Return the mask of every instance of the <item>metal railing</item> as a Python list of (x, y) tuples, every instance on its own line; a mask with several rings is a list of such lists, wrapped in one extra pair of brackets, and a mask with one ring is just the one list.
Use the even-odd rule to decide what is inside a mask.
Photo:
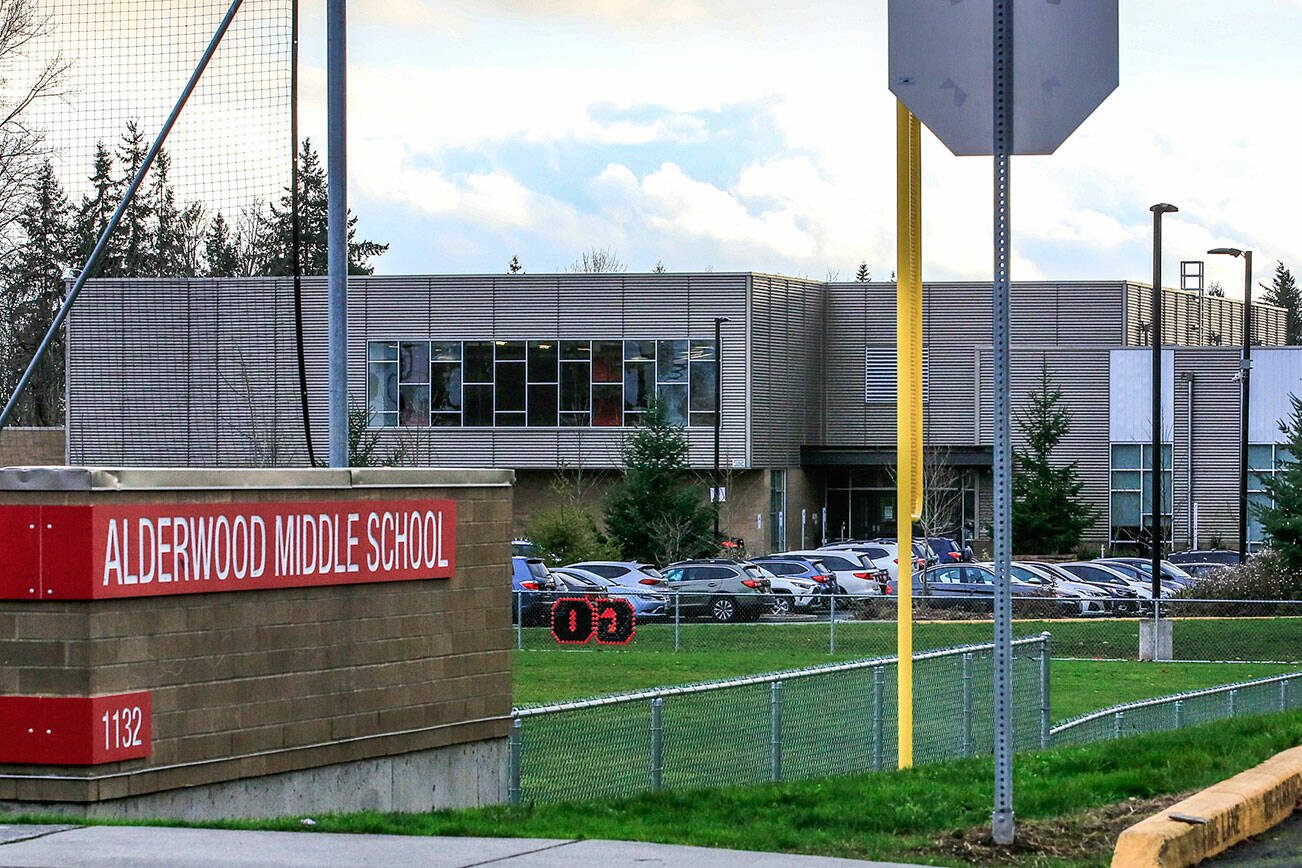
[(1246, 715), (1286, 711), (1302, 707), (1302, 671), (1290, 674), (1270, 677), (1117, 705), (1078, 717), (1051, 728), (1048, 741), (1053, 745), (1076, 744), (1119, 738), (1131, 735), (1170, 730)]
[[(514, 710), (509, 742), (509, 798), (514, 803), (621, 797), (648, 790), (744, 784), (836, 775), (891, 768), (896, 765), (896, 657), (882, 657)], [(989, 753), (993, 746), (992, 695), (987, 688), (993, 673), (993, 644), (977, 644), (915, 655), (915, 762), (924, 763)], [(1019, 749), (1047, 746), (1049, 738), (1049, 633), (1014, 641), (1014, 710)]]

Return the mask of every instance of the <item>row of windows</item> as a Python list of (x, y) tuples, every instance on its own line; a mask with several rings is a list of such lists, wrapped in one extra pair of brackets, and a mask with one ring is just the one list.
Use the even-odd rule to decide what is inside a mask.
[(635, 426), (654, 398), (662, 405), (672, 425), (710, 427), (715, 424), (718, 382), (716, 349), (713, 340), (584, 340), (372, 341), (368, 343), (368, 407), (371, 427), (608, 427)]
[[(1111, 451), (1111, 540), (1115, 545), (1145, 541), (1150, 538), (1152, 524), (1151, 499), (1153, 475), (1152, 449), (1150, 445), (1130, 444), (1112, 444)], [(1255, 508), (1272, 504), (1260, 481), (1278, 472), (1289, 454), (1287, 447), (1280, 445), (1261, 444), (1248, 446), (1249, 475), (1248, 479), (1249, 505), (1248, 540), (1251, 548), (1266, 541)], [(1164, 539), (1170, 539), (1172, 528), (1172, 460), (1171, 445), (1163, 445), (1162, 494)]]
[[(1153, 523), (1151, 505), (1153, 478), (1153, 449), (1149, 444), (1111, 444), (1111, 543), (1121, 545), (1148, 541), (1151, 537)], [(1170, 540), (1172, 528), (1172, 446), (1164, 443), (1162, 450), (1161, 493), (1163, 512), (1163, 538)]]
[(1254, 549), (1267, 541), (1266, 536), (1257, 515), (1258, 508), (1273, 506), (1273, 500), (1265, 491), (1262, 481), (1283, 470), (1283, 462), (1289, 458), (1290, 452), (1287, 446), (1270, 444), (1249, 445), (1248, 456), (1248, 497), (1249, 503), (1248, 540), (1249, 548)]

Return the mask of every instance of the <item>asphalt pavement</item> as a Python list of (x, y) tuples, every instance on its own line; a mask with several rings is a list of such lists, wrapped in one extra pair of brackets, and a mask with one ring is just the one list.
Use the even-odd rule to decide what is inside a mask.
[(1295, 811), (1290, 819), (1261, 835), (1237, 845), (1221, 855), (1210, 860), (1207, 864), (1219, 866), (1252, 866), (1260, 868), (1295, 868), (1302, 863), (1302, 811)]
[(895, 864), (806, 856), (619, 841), (435, 837), (221, 830), (132, 826), (54, 826), (0, 825), (0, 865), (9, 868), (108, 866), (168, 866), (172, 868), (197, 868), (211, 866), (304, 866), (431, 866), (435, 868), (467, 868), (485, 865), (539, 868), (567, 868), (587, 864), (613, 868), (653, 868), (658, 865), (709, 868), (732, 866), (819, 868), (889, 866)]

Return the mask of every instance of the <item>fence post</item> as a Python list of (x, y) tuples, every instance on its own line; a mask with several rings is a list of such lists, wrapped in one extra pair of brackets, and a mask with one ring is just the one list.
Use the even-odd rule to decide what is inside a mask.
[(652, 790), (658, 790), (662, 788), (663, 753), (662, 716), (663, 698), (655, 697), (650, 702), (650, 786)]
[(836, 612), (836, 596), (834, 592), (829, 595), (829, 654), (835, 653), (835, 634)]
[(881, 666), (873, 666), (873, 723), (872, 727), (873, 739), (872, 748), (874, 769), (881, 769), (883, 765), (883, 755), (884, 751), (883, 740), (884, 724), (883, 705), (884, 683), (884, 674)]
[(1113, 735), (1114, 739), (1119, 739), (1122, 737), (1124, 716), (1124, 711), (1117, 711), (1114, 715), (1114, 720)]
[(1046, 631), (1041, 634), (1040, 653), (1040, 747), (1044, 749), (1049, 747), (1050, 743), (1051, 724), (1050, 683), (1050, 633)]
[(522, 630), (522, 593), (518, 591), (513, 591), (513, 595), (515, 599), (516, 615), (516, 631), (517, 649), (523, 649)]
[(681, 591), (675, 591), (674, 598), (674, 649), (676, 652), (680, 650), (680, 629)]
[(1279, 709), (1282, 711), (1289, 709), (1289, 679), (1285, 679), (1280, 682), (1279, 693)]
[(508, 742), (508, 802), (513, 805), (519, 805), (522, 801), (521, 778), (522, 750), (522, 718), (514, 717), (512, 721)]
[(973, 653), (966, 652), (962, 655), (961, 684), (961, 756), (968, 757), (972, 754), (973, 709), (972, 700), (972, 673)]
[(1228, 693), (1228, 712), (1230, 717), (1236, 716), (1237, 710), (1237, 689), (1231, 689)]
[(1183, 727), (1183, 702), (1177, 699), (1174, 703), (1174, 728), (1179, 729)]
[(780, 781), (782, 776), (782, 718), (781, 707), (782, 681), (776, 681), (771, 683), (770, 703), (770, 780), (774, 782)]

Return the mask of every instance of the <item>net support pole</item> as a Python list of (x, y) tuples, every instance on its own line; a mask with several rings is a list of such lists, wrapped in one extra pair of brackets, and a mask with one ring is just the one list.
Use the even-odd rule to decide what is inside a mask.
[(327, 77), (328, 269), (328, 330), (329, 466), (336, 468), (348, 467), (347, 362), (347, 213), (346, 182), (347, 169), (346, 146), (346, 0), (327, 0)]
[(922, 308), (921, 263), (921, 227), (920, 122), (901, 102), (897, 102), (897, 456), (896, 466), (898, 543), (897, 600), (897, 725), (898, 767), (909, 768), (913, 761), (913, 678), (912, 591), (913, 587), (912, 522), (921, 518), (922, 493), (922, 445), (923, 441), (921, 312)]
[(992, 347), (994, 373), (993, 502), (995, 587), (994, 600), (994, 802), (992, 816), (992, 837), (1001, 847), (1012, 844), (1015, 836), (1012, 787), (1013, 737), (1012, 725), (1011, 568), (1012, 475), (1010, 347), (1010, 266), (1011, 244), (1010, 200), (1010, 166), (1013, 149), (1014, 0), (993, 0), (993, 234)]
[(0, 414), (0, 431), (6, 427), (25, 390), (82, 291), (87, 280), (95, 274), (112, 235), (148, 173), (157, 156), (240, 8), (244, 0), (232, 0), (230, 5), (177, 100), (146, 154), (115, 211), (101, 233), (88, 259), (78, 273), (67, 295), (10, 397)]

